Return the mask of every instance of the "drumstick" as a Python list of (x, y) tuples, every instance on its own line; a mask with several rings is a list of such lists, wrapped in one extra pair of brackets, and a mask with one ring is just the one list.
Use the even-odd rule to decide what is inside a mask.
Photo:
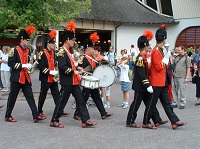
[(88, 72), (83, 70), (83, 71), (80, 72), (85, 73), (86, 73), (90, 75), (94, 75), (92, 73)]

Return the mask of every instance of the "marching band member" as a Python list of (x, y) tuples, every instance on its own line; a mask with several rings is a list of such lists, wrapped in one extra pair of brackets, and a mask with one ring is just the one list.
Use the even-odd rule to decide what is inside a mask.
[[(135, 123), (135, 120), (137, 116), (137, 112), (140, 106), (142, 101), (144, 102), (145, 106), (147, 106), (149, 98), (151, 98), (151, 93), (152, 95), (153, 91), (152, 87), (149, 82), (149, 73), (148, 68), (149, 70), (149, 65), (147, 61), (147, 54), (149, 47), (149, 41), (153, 38), (153, 34), (152, 31), (148, 30), (146, 30), (144, 34), (138, 38), (137, 44), (140, 52), (136, 58), (136, 64), (134, 68), (134, 77), (132, 87), (133, 90), (135, 90), (134, 96), (134, 100), (131, 105), (127, 116), (126, 126), (129, 127), (140, 128), (140, 126)], [(158, 126), (158, 125), (167, 123), (169, 121), (162, 121), (162, 120), (159, 115), (157, 108), (155, 108), (155, 111), (153, 111), (152, 119), (155, 125)], [(150, 122), (146, 122), (144, 121), (143, 127), (151, 129), (156, 129)], [(145, 113), (144, 115), (144, 120), (146, 120)]]
[(66, 27), (63, 33), (63, 39), (64, 43), (63, 45), (57, 54), (58, 66), (60, 78), (60, 83), (62, 87), (61, 96), (61, 98), (59, 102), (57, 102), (51, 122), (50, 121), (50, 126), (53, 127), (63, 128), (64, 126), (63, 125), (59, 123), (59, 118), (61, 117), (62, 113), (63, 110), (66, 105), (71, 94), (73, 95), (76, 101), (77, 109), (79, 110), (83, 128), (87, 127), (91, 127), (97, 124), (96, 122), (92, 122), (88, 119), (90, 119), (88, 111), (82, 95), (81, 90), (79, 85), (80, 81), (80, 68), (76, 66), (74, 60), (72, 56), (72, 53), (70, 49), (74, 46), (76, 38), (75, 37), (75, 32), (76, 26), (74, 22), (70, 21), (66, 26)]
[[(84, 75), (89, 75), (86, 73), (88, 72), (92, 73), (95, 68), (96, 68), (98, 59), (99, 60), (102, 60), (103, 56), (101, 56), (99, 52), (96, 50), (94, 50), (94, 46), (97, 41), (99, 40), (99, 35), (98, 37), (97, 32), (94, 32), (94, 33), (90, 35), (90, 40), (87, 39), (86, 42), (87, 42), (85, 46), (85, 55), (82, 56), (79, 61), (79, 66), (83, 68), (83, 70), (86, 68), (88, 68), (87, 72), (83, 74)], [(85, 103), (87, 103), (88, 100), (90, 95), (94, 102), (101, 115), (101, 118), (104, 119), (113, 115), (105, 111), (105, 109), (103, 105), (103, 103), (100, 96), (99, 90), (98, 88), (94, 89), (87, 88), (83, 87), (82, 94), (83, 94)], [(79, 120), (79, 109), (76, 109), (74, 116), (74, 119)], [(95, 60), (93, 56), (95, 56), (96, 59)]]
[[(58, 71), (54, 69), (55, 67), (55, 52), (56, 44), (55, 46), (56, 34), (57, 34), (56, 30), (53, 30), (47, 35), (46, 40), (46, 44), (45, 46), (46, 48), (38, 54), (38, 67), (40, 71), (39, 78), (39, 79), (41, 82), (41, 86), (39, 98), (38, 103), (38, 111), (40, 115), (41, 116), (46, 118), (47, 117), (43, 114), (43, 110), (42, 110), (47, 94), (47, 93), (50, 88), (53, 98), (55, 105), (60, 99), (60, 93), (58, 87), (58, 80), (56, 80), (55, 81), (54, 76), (58, 75)], [(64, 112), (63, 111), (63, 115), (67, 115), (70, 113)]]
[(153, 49), (151, 55), (151, 76), (150, 83), (153, 88), (153, 92), (152, 97), (149, 102), (150, 102), (147, 113), (147, 119), (146, 121), (148, 122), (150, 118), (151, 118), (153, 113), (152, 112), (156, 107), (156, 106), (158, 99), (159, 98), (162, 105), (172, 125), (172, 128), (175, 129), (188, 123), (179, 121), (179, 119), (173, 111), (173, 109), (170, 103), (168, 91), (167, 74), (167, 66), (169, 62), (169, 57), (171, 56), (171, 52), (169, 50), (165, 56), (163, 52), (163, 47), (167, 38), (166, 25), (164, 24), (165, 25), (161, 25), (159, 29), (157, 30), (155, 35), (156, 39), (156, 45)]
[(32, 67), (32, 65), (28, 63), (30, 62), (29, 55), (30, 50), (26, 47), (30, 44), (30, 38), (31, 34), (35, 31), (35, 27), (31, 26), (28, 26), (24, 29), (20, 30), (18, 37), (20, 41), (20, 44), (10, 51), (8, 61), (8, 66), (12, 68), (11, 76), (10, 78), (11, 84), (10, 91), (7, 103), (7, 108), (5, 116), (5, 121), (10, 122), (17, 122), (17, 120), (13, 118), (11, 114), (13, 110), (18, 94), (20, 90), (21, 89), (31, 109), (33, 117), (33, 122), (37, 122), (46, 118), (39, 116), (33, 95), (31, 84), (31, 79), (28, 73), (28, 72)]

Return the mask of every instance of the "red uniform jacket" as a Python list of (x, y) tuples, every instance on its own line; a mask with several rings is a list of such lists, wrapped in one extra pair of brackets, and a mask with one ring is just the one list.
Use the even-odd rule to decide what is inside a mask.
[(23, 84), (25, 84), (25, 80), (27, 80), (30, 84), (31, 82), (31, 81), (30, 77), (28, 73), (28, 69), (26, 68), (22, 68), (22, 64), (27, 64), (29, 61), (29, 49), (27, 48), (23, 49), (20, 45), (18, 46), (14, 49), (10, 51), (8, 61), (8, 66), (12, 68), (12, 70), (10, 80), (12, 82), (17, 82)]
[(160, 87), (165, 86), (166, 80), (166, 65), (163, 66), (162, 62), (163, 56), (161, 52), (158, 48), (159, 47), (154, 47), (151, 54), (151, 76), (150, 83), (152, 86), (156, 86)]

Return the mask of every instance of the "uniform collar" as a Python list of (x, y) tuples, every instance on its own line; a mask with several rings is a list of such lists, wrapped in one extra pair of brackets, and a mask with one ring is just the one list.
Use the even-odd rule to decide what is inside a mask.
[(146, 59), (147, 55), (143, 53), (139, 53), (142, 55), (143, 59), (147, 60)]

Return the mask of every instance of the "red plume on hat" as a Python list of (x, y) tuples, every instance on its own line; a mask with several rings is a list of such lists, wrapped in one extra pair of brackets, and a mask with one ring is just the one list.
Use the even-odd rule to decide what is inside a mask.
[(30, 35), (37, 29), (33, 26), (30, 25), (26, 27), (25, 30), (26, 31), (28, 35)]
[(167, 30), (167, 28), (166, 24), (162, 24), (159, 28), (166, 30)]
[(145, 32), (144, 32), (143, 36), (147, 38), (148, 40), (149, 41), (153, 39), (153, 32), (150, 30), (145, 30)]
[(50, 38), (56, 38), (57, 32), (56, 30), (51, 30), (49, 34), (48, 34)]
[(75, 21), (69, 21), (67, 25), (66, 26), (66, 30), (69, 31), (73, 31), (75, 34), (76, 26), (74, 22)]
[(95, 32), (90, 35), (90, 39), (93, 43), (94, 45), (97, 41), (98, 43), (99, 38), (100, 39), (98, 34), (97, 36), (97, 32)]

